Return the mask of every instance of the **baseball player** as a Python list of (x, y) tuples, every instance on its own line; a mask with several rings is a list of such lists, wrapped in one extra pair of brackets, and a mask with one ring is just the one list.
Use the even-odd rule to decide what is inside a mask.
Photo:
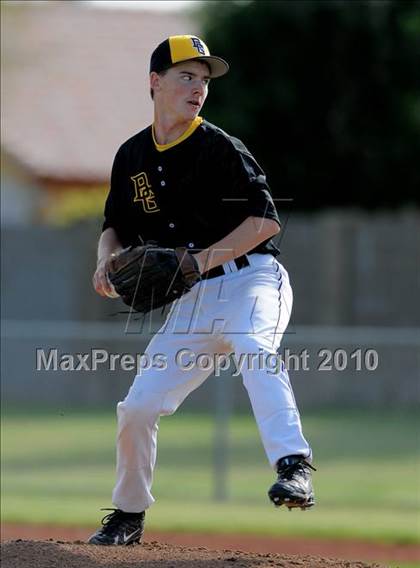
[[(301, 422), (287, 371), (282, 364), (275, 371), (254, 362), (277, 354), (292, 308), (292, 292), (287, 271), (276, 259), (279, 251), (271, 240), (281, 229), (264, 172), (242, 142), (201, 117), (200, 112), (207, 97), (210, 80), (226, 74), (230, 66), (223, 59), (211, 55), (205, 43), (195, 35), (170, 36), (153, 51), (150, 64), (150, 86), (154, 107), (154, 122), (121, 145), (115, 157), (102, 232), (98, 246), (98, 262), (92, 285), (100, 295), (114, 297), (116, 293), (107, 276), (110, 260), (127, 247), (152, 240), (164, 247), (186, 247), (196, 260), (202, 278), (186, 294), (172, 303), (164, 325), (153, 337), (143, 355), (158, 363), (137, 375), (125, 399), (118, 403), (117, 476), (112, 498), (115, 507), (102, 521), (102, 525), (88, 542), (99, 545), (125, 545), (141, 541), (146, 510), (154, 501), (151, 491), (156, 455), (159, 416), (172, 414), (189, 394), (204, 382), (212, 370), (194, 363), (200, 355), (233, 354), (235, 361), (253, 354), (253, 364), (242, 365), (241, 372), (268, 459), (278, 478), (269, 490), (269, 499), (277, 506), (306, 509), (314, 505), (311, 471), (312, 451), (302, 433)], [(165, 366), (160, 364), (156, 354), (165, 354)], [(180, 356), (189, 353), (188, 364)]]

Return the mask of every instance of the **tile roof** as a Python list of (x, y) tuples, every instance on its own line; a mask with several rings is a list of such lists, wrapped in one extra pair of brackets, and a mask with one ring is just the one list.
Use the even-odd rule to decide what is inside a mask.
[(108, 180), (113, 158), (119, 145), (133, 134), (152, 122), (152, 108), (148, 85), (148, 68), (150, 53), (159, 42), (169, 35), (184, 33), (199, 33), (195, 24), (184, 14), (139, 11), (99, 10), (77, 2), (49, 2), (44, 5), (11, 5), (2, 3), (2, 143), (5, 150), (14, 157), (36, 177), (52, 180), (96, 183)]

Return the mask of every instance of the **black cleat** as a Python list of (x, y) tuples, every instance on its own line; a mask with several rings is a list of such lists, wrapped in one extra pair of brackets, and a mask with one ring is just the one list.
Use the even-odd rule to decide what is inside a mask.
[(137, 513), (127, 513), (119, 509), (101, 509), (114, 511), (102, 519), (102, 526), (89, 538), (88, 543), (98, 545), (130, 545), (136, 543), (140, 544), (144, 530), (144, 526), (145, 512)]
[(279, 507), (284, 504), (290, 509), (299, 507), (303, 510), (312, 507), (315, 503), (310, 470), (317, 471), (305, 460), (304, 456), (296, 455), (284, 457), (277, 462), (277, 467), (278, 479), (268, 491), (268, 496), (275, 506)]

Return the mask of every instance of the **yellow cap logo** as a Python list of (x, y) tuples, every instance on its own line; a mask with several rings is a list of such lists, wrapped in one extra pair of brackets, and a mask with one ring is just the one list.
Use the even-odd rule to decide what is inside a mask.
[(182, 35), (184, 36), (173, 36), (169, 38), (169, 41), (172, 63), (175, 63), (191, 59), (198, 58), (201, 56), (209, 56), (210, 54), (208, 47), (196, 36)]

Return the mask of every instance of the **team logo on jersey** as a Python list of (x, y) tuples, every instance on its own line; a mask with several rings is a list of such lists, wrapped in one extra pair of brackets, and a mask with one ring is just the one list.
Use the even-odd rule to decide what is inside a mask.
[(143, 172), (131, 177), (134, 184), (135, 195), (133, 201), (136, 202), (140, 202), (142, 205), (145, 213), (150, 213), (157, 212), (160, 210), (157, 205), (155, 199), (155, 195), (149, 182), (147, 176), (145, 172)]
[(200, 54), (204, 55), (206, 54), (205, 51), (204, 47), (201, 42), (199, 38), (191, 38), (193, 46)]

